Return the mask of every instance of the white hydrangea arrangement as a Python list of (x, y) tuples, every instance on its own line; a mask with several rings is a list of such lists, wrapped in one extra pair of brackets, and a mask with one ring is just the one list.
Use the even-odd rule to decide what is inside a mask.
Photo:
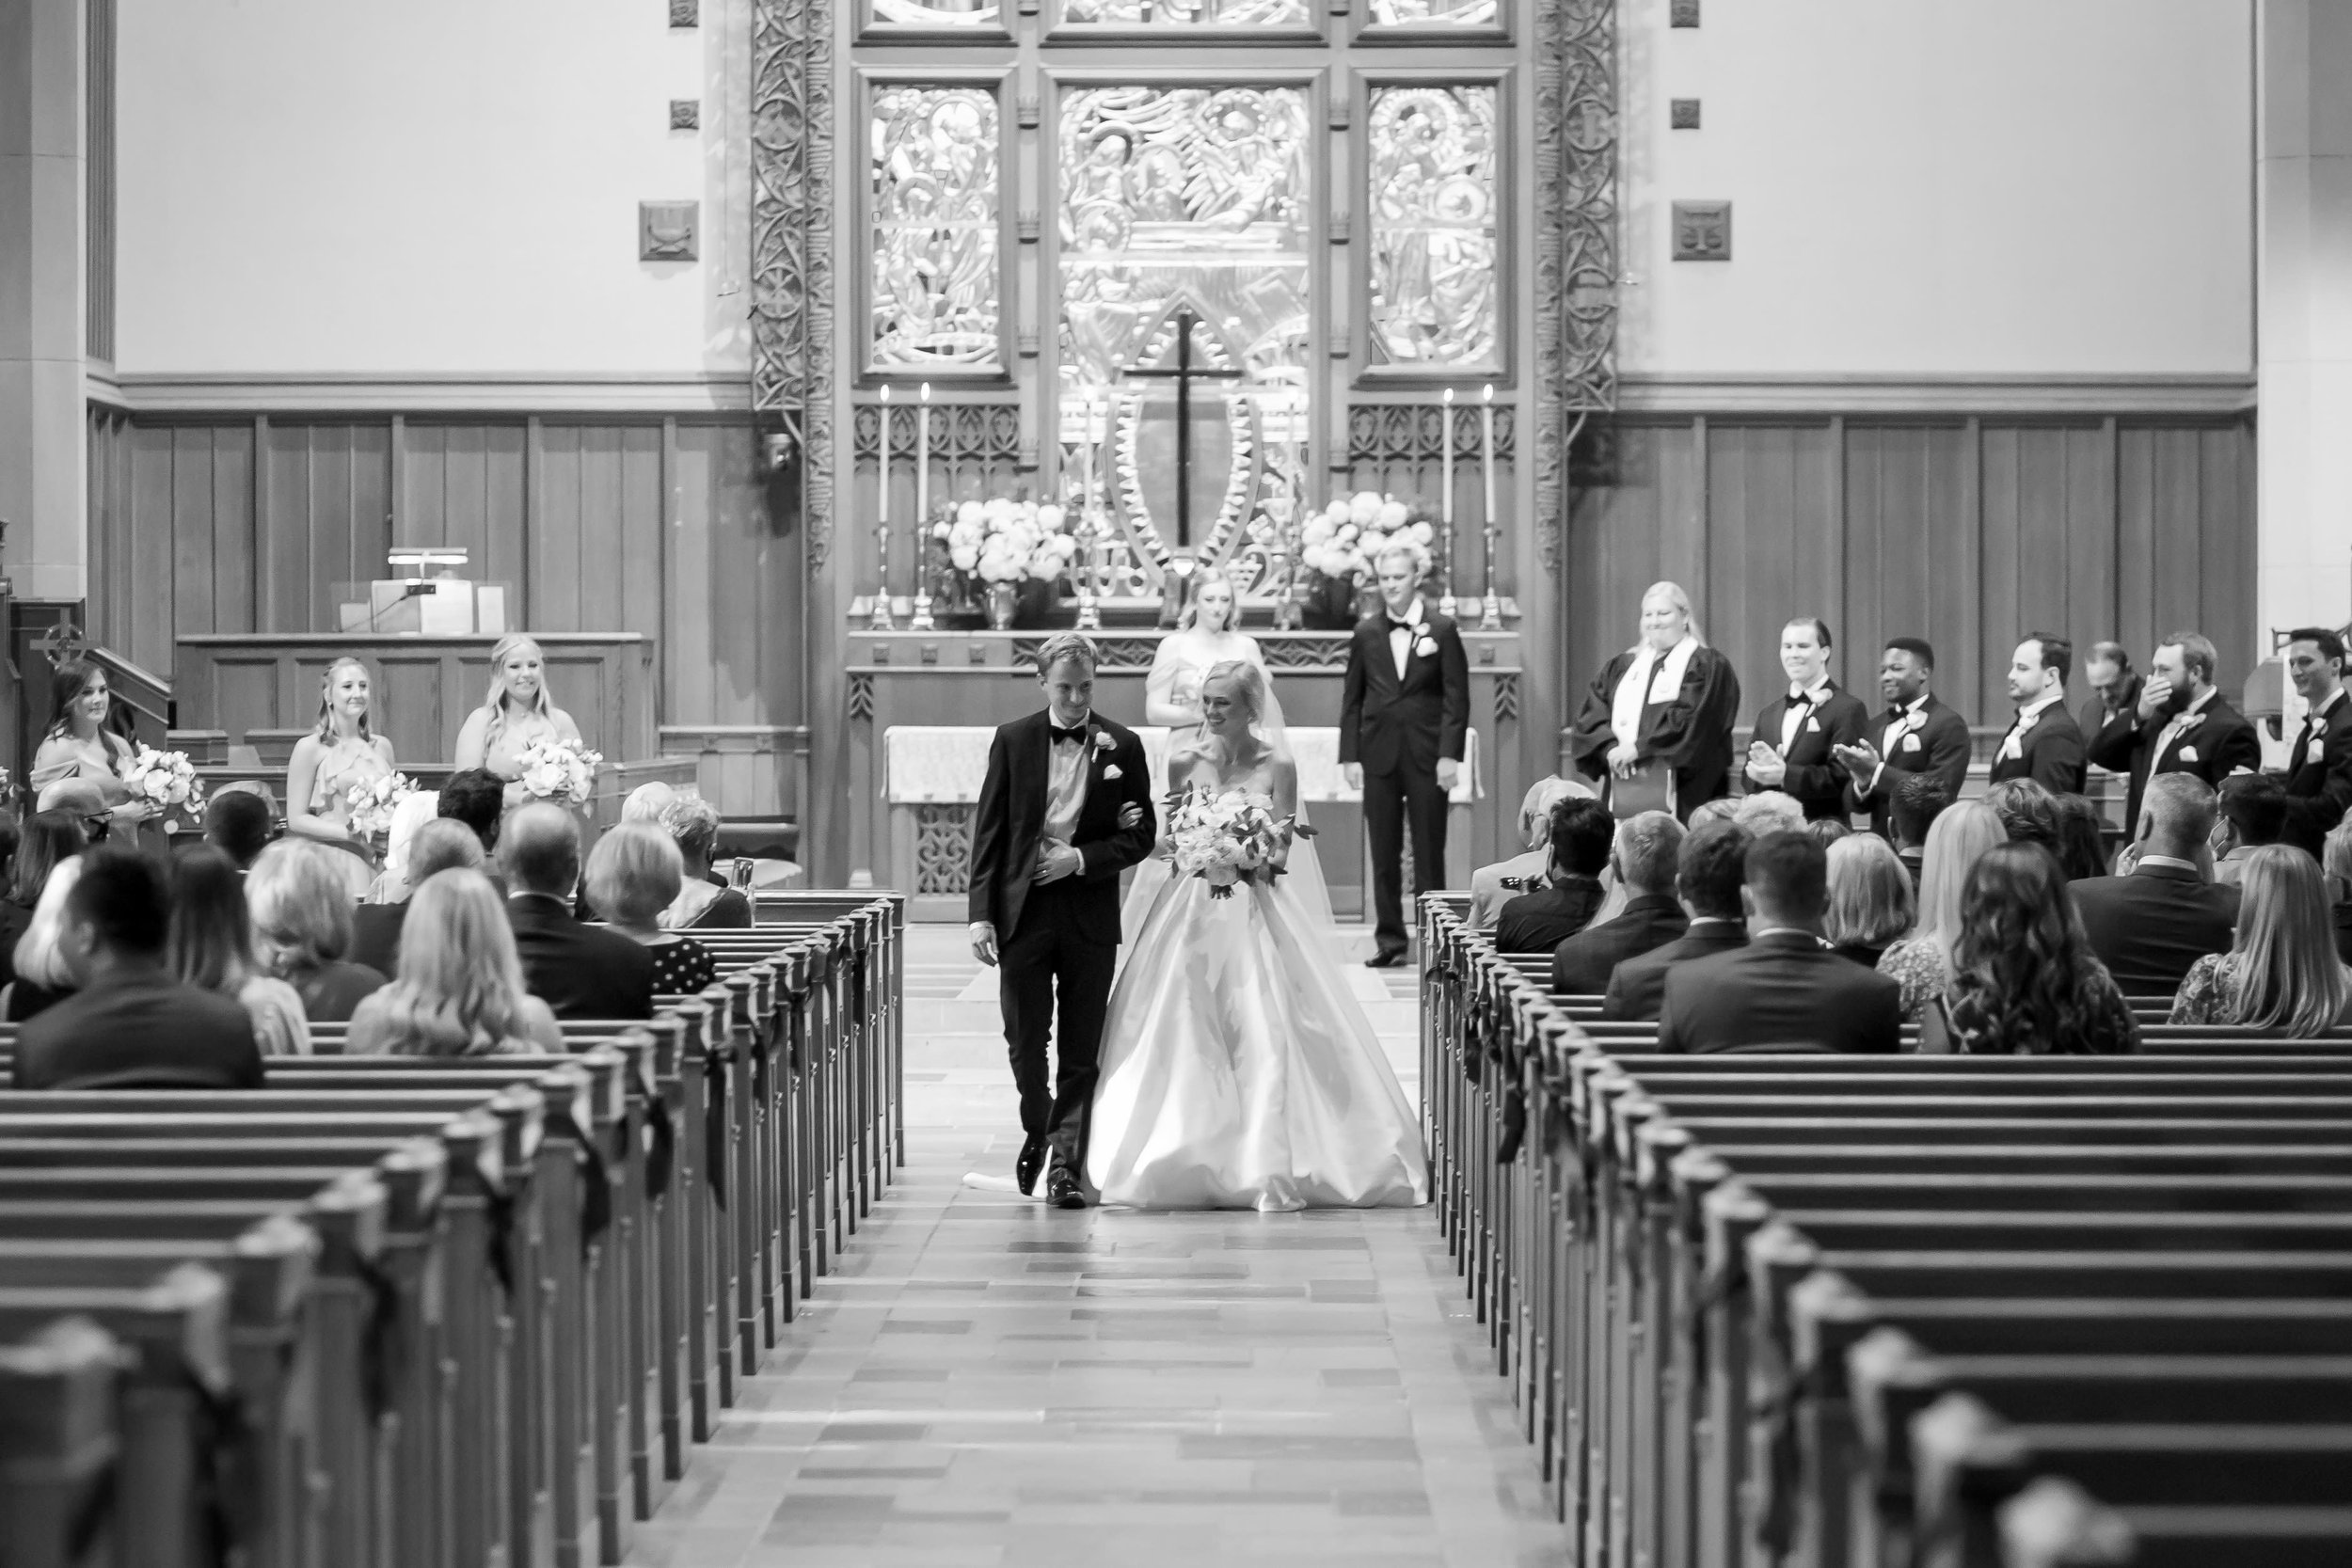
[(517, 755), (518, 780), (527, 793), (537, 799), (573, 807), (588, 803), (596, 774), (604, 760), (600, 753), (585, 748), (581, 743), (564, 737), (551, 737), (533, 741)]
[(1025, 579), (1050, 582), (1065, 576), (1077, 553), (1078, 542), (1069, 531), (1069, 519), (1062, 506), (996, 497), (988, 500), (965, 500), (932, 524), (934, 547), (945, 552), (946, 569), (969, 583), (1015, 583)]
[(409, 797), (421, 792), (412, 780), (405, 774), (389, 773), (373, 782), (353, 784), (345, 792), (348, 828), (356, 837), (371, 840), (389, 836), (393, 818), (400, 805)]
[(1417, 544), (1426, 555), (1437, 538), (1433, 523), (1417, 515), (1414, 508), (1391, 496), (1365, 491), (1333, 499), (1320, 514), (1311, 515), (1301, 530), (1301, 560), (1308, 568), (1328, 578), (1361, 583), (1375, 576), (1378, 556), (1390, 543), (1402, 539)]
[(193, 821), (206, 800), (193, 765), (184, 752), (164, 751), (139, 742), (122, 775), (132, 799), (150, 804), (168, 828)]

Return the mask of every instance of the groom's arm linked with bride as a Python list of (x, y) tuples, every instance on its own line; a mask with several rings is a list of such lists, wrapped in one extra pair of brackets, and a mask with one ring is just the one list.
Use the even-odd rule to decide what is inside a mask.
[[(1014, 1174), (1026, 1194), (1050, 1154), (1047, 1197), (1061, 1206), (1079, 1206), (1086, 1115), (1099, 1072), (1101, 1035), (1120, 942), (1120, 873), (1147, 857), (1158, 833), (1147, 753), (1135, 733), (1091, 711), (1094, 647), (1074, 633), (1050, 639), (1040, 658), (1045, 709), (997, 728), (976, 811), (970, 859), (968, 916), (976, 958), (999, 968), (1001, 1006), (1021, 1106), (1025, 1141)], [(1058, 1014), (1057, 1065), (1049, 1083), (1047, 1051)]]

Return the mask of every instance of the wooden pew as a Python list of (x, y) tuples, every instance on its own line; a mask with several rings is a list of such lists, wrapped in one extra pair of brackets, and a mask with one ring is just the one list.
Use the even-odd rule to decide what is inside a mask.
[(108, 1553), (111, 1542), (90, 1538), (110, 1524), (103, 1507), (115, 1480), (119, 1454), (117, 1383), (126, 1355), (123, 1345), (84, 1315), (55, 1319), (14, 1340), (0, 1335), (0, 1560), (19, 1568), (71, 1568)]

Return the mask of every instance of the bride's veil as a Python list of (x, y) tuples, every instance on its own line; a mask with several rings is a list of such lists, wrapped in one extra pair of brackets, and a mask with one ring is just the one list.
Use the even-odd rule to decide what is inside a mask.
[[(1305, 911), (1327, 934), (1337, 925), (1327, 884), (1320, 863), (1321, 840), (1302, 837), (1294, 847), (1286, 868), (1290, 890), (1300, 901)], [(1255, 729), (1276, 752), (1295, 761), (1272, 674), (1260, 658), (1260, 670), (1264, 678), (1265, 700)], [(1296, 820), (1302, 828), (1310, 824), (1308, 803), (1302, 796), (1296, 806)]]

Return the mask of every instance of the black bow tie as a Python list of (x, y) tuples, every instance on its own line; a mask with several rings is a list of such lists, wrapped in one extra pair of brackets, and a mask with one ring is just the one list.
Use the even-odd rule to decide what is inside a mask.
[(1392, 616), (1389, 617), (1388, 624), (1391, 629), (1403, 629), (1410, 632), (1417, 629), (1417, 623)]
[(1085, 726), (1065, 729), (1049, 723), (1050, 741), (1056, 745), (1064, 741), (1084, 744), (1086, 737)]

